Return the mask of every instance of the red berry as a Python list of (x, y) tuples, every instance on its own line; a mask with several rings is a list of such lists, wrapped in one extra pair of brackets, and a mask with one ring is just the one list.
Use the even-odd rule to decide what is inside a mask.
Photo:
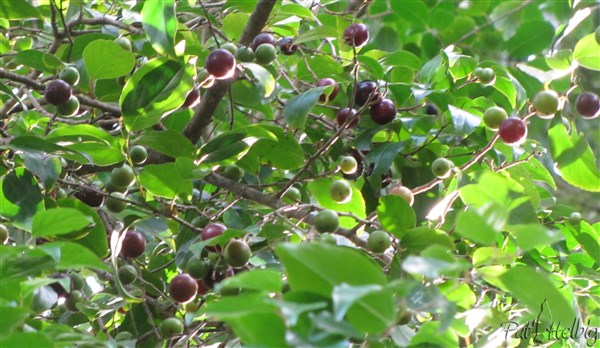
[(516, 145), (521, 144), (525, 140), (527, 133), (527, 128), (524, 122), (520, 118), (514, 117), (509, 117), (500, 124), (499, 131), (500, 138), (506, 143), (512, 145)]
[(379, 102), (375, 104), (371, 107), (371, 117), (375, 123), (383, 125), (388, 123), (392, 121), (396, 115), (397, 111), (394, 102), (388, 99), (384, 99)]
[(598, 111), (600, 110), (600, 98), (594, 93), (590, 92), (587, 92), (580, 94), (576, 101), (576, 107), (579, 114), (585, 118), (593, 118), (599, 115)]
[(146, 246), (146, 241), (143, 235), (136, 231), (128, 231), (125, 236), (122, 243), (120, 254), (121, 256), (129, 258), (136, 258), (140, 256), (145, 252)]
[(369, 38), (369, 33), (368, 28), (365, 24), (359, 23), (354, 23), (347, 27), (344, 31), (344, 37), (345, 43), (352, 46), (353, 45), (357, 47), (364, 46), (362, 45), (366, 44)]
[(235, 64), (235, 57), (228, 51), (224, 49), (217, 49), (212, 52), (207, 56), (205, 64), (205, 68), (209, 74), (213, 75), (217, 79), (226, 79), (232, 77), (234, 72)]
[(259, 33), (253, 40), (249, 47), (253, 50), (257, 50), (255, 49), (262, 44), (267, 43), (268, 43), (275, 46), (277, 45), (277, 42), (273, 35), (272, 35), (268, 33)]
[(298, 46), (294, 45), (293, 42), (293, 38), (291, 37), (284, 37), (286, 38), (282, 38), (279, 42), (279, 46), (281, 51), (284, 55), (292, 55), (297, 51), (298, 47)]
[(379, 92), (377, 83), (373, 81), (366, 80), (364, 81), (360, 81), (357, 85), (355, 95), (355, 103), (360, 106), (365, 105), (371, 96), (370, 103), (371, 105), (379, 101), (381, 97)]
[(192, 301), (195, 297), (198, 291), (198, 285), (197, 281), (188, 274), (184, 273), (178, 275), (172, 279), (169, 288), (169, 292), (171, 296), (176, 302), (181, 303), (186, 303)]
[(328, 97), (326, 94), (322, 94), (319, 99), (322, 102), (327, 102), (332, 100), (336, 97), (338, 93), (340, 88), (338, 84), (331, 78), (326, 78), (319, 80), (315, 86), (320, 87), (332, 85), (333, 89), (331, 93), (330, 93)]
[(200, 296), (204, 295), (211, 290), (210, 289), (207, 285), (206, 285), (202, 279), (197, 279), (197, 287), (198, 285), (197, 295)]
[(64, 104), (68, 102), (71, 97), (72, 93), (71, 86), (66, 82), (62, 80), (58, 79), (50, 82), (46, 85), (45, 92), (45, 97), (48, 102), (49, 103), (56, 106)]
[[(201, 239), (204, 241), (208, 240), (221, 235), (222, 234), (228, 229), (225, 225), (218, 223), (213, 223), (208, 225), (202, 230), (201, 235)], [(216, 252), (220, 250), (220, 246), (207, 246), (207, 250)]]
[(359, 120), (358, 117), (355, 117), (356, 113), (357, 113), (356, 110), (348, 108), (344, 108), (338, 112), (337, 117), (336, 117), (338, 125), (343, 125), (349, 117), (353, 117), (354, 119), (350, 123), (348, 127), (353, 128), (357, 125)]

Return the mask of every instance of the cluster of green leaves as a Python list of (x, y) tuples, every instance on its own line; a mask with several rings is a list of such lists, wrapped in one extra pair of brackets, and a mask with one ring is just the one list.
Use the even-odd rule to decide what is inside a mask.
[[(278, 37), (292, 37), (300, 49), (295, 55), (279, 55), (275, 64), (237, 63), (238, 75), (212, 115), (214, 128), (195, 144), (182, 134), (195, 111), (182, 106), (189, 92), (205, 79), (204, 60), (216, 43), (238, 42), (258, 1), (227, 0), (216, 13), (188, 1), (70, 2), (67, 8), (50, 10), (55, 1), (34, 7), (30, 1), (9, 1), (2, 4), (0, 49), (3, 65), (19, 75), (43, 81), (54, 78), (66, 65), (75, 67), (82, 77), (75, 91), (99, 102), (71, 120), (47, 116), (54, 108), (21, 101), (23, 111), (9, 113), (3, 120), (2, 164), (0, 168), (0, 222), (9, 227), (10, 243), (0, 246), (0, 346), (135, 345), (131, 334), (140, 338), (138, 344), (168, 344), (154, 330), (166, 317), (179, 316), (187, 328), (170, 343), (208, 344), (236, 340), (247, 346), (347, 346), (351, 345), (416, 346), (503, 345), (507, 320), (523, 324), (536, 318), (543, 302), (542, 323), (579, 321), (590, 326), (599, 326), (598, 263), (600, 252), (600, 225), (597, 212), (582, 211), (586, 220), (567, 219), (585, 203), (565, 204), (560, 191), (599, 192), (597, 125), (580, 119), (572, 106), (580, 92), (598, 89), (600, 46), (594, 36), (594, 4), (561, 1), (373, 1), (359, 20), (368, 25), (372, 39), (361, 49), (345, 45), (342, 33), (362, 9), (345, 14), (347, 1), (323, 1), (311, 9), (292, 1), (277, 2), (264, 29)], [(254, 253), (249, 265), (239, 271), (215, 269), (208, 293), (195, 301), (196, 308), (175, 305), (167, 296), (169, 281), (184, 269), (190, 257), (204, 257), (218, 264), (221, 257), (206, 246), (225, 245), (230, 238), (246, 238)], [(85, 204), (80, 191), (84, 188), (100, 194), (109, 183), (111, 166), (133, 163), (127, 152), (135, 144), (172, 159), (135, 166), (135, 184), (127, 189), (128, 208), (118, 214)], [(354, 87), (359, 80), (377, 80), (401, 113), (390, 125), (376, 125), (365, 111), (355, 129), (338, 132), (336, 112), (352, 103)], [(320, 240), (305, 220), (293, 221), (285, 211), (306, 211), (316, 206), (341, 213), (340, 225), (360, 241), (378, 226), (393, 236), (393, 248), (377, 256), (338, 233), (335, 245)], [(529, 121), (529, 138), (517, 148), (503, 144), (481, 121), (485, 109), (495, 105)], [(336, 170), (339, 156), (360, 152), (363, 175), (351, 180), (352, 198), (341, 205), (328, 195), (329, 185), (343, 176)], [(229, 193), (255, 189), (270, 200), (293, 177), (301, 200), (279, 210)], [(551, 121), (531, 117), (530, 100), (545, 87), (560, 93), (562, 106)], [(119, 237), (126, 229), (136, 229), (149, 241), (145, 254), (136, 260), (118, 258)], [(65, 310), (53, 285), (75, 288), (67, 274), (81, 274), (88, 280), (76, 310)], [(210, 184), (206, 179), (214, 169), (234, 164), (245, 171), (239, 186)], [(216, 239), (202, 241), (192, 222), (201, 215), (223, 223), (230, 229)], [(449, 179), (436, 180), (429, 166), (438, 157), (448, 157), (459, 169)], [(313, 87), (318, 79), (333, 77), (342, 88), (333, 102), (319, 103), (320, 95), (332, 87)], [(4, 104), (18, 98), (22, 81), (0, 80), (0, 98)], [(387, 193), (390, 182), (418, 189), (414, 205)], [(117, 273), (122, 264), (135, 265), (139, 280), (123, 285)], [(483, 84), (473, 74), (477, 67), (494, 69), (495, 81)], [(80, 18), (100, 18), (105, 14), (122, 25), (79, 24)], [(69, 22), (73, 31), (55, 46), (52, 25), (60, 30)], [(339, 137), (322, 156), (314, 156), (337, 132)], [(123, 35), (134, 44), (131, 51), (113, 41)], [(506, 345), (529, 344), (534, 337), (518, 339), (508, 337)], [(577, 342), (567, 339), (547, 342), (557, 347)], [(121, 110), (121, 116), (105, 113), (107, 105)], [(101, 128), (105, 120), (117, 122), (116, 129)], [(425, 104), (435, 105), (436, 114), (425, 112)]]

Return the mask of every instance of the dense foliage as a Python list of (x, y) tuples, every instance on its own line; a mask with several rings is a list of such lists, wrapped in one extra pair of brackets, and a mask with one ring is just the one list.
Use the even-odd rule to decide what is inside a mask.
[(598, 2), (564, 0), (486, 1), (413, 0), (409, 1), (144, 0), (13, 0), (0, 4), (0, 165), (0, 347), (105, 347), (161, 346), (344, 347), (458, 347), (592, 346), (597, 343), (599, 322), (600, 198), (599, 142), (600, 38)]

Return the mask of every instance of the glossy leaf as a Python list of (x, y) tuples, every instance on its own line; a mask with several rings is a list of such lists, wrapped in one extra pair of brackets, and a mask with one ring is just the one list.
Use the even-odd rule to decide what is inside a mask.
[(381, 197), (380, 204), (377, 209), (377, 215), (384, 229), (400, 239), (403, 236), (407, 230), (416, 227), (416, 216), (414, 211), (411, 206), (407, 203), (405, 199), (399, 196), (391, 195)]
[(302, 129), (305, 125), (307, 117), (310, 111), (316, 104), (320, 97), (328, 88), (331, 89), (331, 86), (325, 86), (323, 87), (315, 87), (299, 95), (295, 96), (288, 101), (283, 111), (284, 118), (289, 127)]
[(154, 49), (161, 54), (166, 55), (175, 56), (174, 44), (177, 27), (177, 19), (175, 13), (175, 4), (173, 0), (166, 0), (162, 1), (146, 1), (141, 12), (143, 28)]
[(66, 234), (75, 231), (77, 231), (89, 226), (92, 222), (83, 213), (76, 209), (72, 208), (56, 208), (37, 212), (32, 219), (32, 234), (37, 237), (52, 237)]
[(573, 56), (576, 61), (582, 66), (589, 69), (593, 70), (600, 71), (600, 44), (596, 40), (593, 33), (582, 38), (576, 45), (574, 49)]
[(125, 75), (131, 71), (134, 66), (135, 60), (134, 55), (120, 47), (117, 43), (107, 40), (95, 40), (87, 45), (83, 52), (83, 57), (86, 69), (91, 79), (101, 79), (116, 78)]

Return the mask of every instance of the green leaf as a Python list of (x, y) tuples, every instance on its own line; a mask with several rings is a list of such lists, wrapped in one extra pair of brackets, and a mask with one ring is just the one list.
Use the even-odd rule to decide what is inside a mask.
[(385, 143), (379, 144), (365, 157), (366, 165), (373, 164), (374, 166), (369, 178), (370, 183), (377, 189), (380, 189), (381, 185), (381, 175), (388, 171), (395, 158), (398, 156), (407, 143), (403, 142), (387, 142)]
[(99, 257), (103, 258), (108, 255), (108, 245), (107, 232), (104, 223), (96, 211), (78, 199), (72, 198), (65, 198), (57, 201), (57, 205), (60, 207), (67, 207), (74, 208), (80, 211), (88, 217), (92, 219), (94, 224), (87, 235), (75, 241), (91, 250)]
[(38, 177), (46, 190), (50, 190), (57, 181), (62, 169), (61, 162), (57, 156), (49, 156), (39, 152), (31, 152), (24, 152), (22, 155), (25, 167), (32, 173)]
[(359, 300), (369, 294), (381, 291), (382, 287), (378, 285), (373, 285), (353, 286), (343, 283), (334, 287), (332, 295), (333, 305), (334, 320), (341, 321), (351, 306)]
[(36, 50), (26, 50), (17, 53), (14, 57), (14, 62), (18, 64), (22, 64), (30, 67), (44, 72), (53, 73), (53, 68), (49, 67), (45, 64), (43, 59), (44, 53), (40, 51)]
[(145, 32), (154, 49), (161, 54), (166, 55), (175, 56), (175, 37), (177, 29), (177, 20), (175, 12), (175, 5), (174, 0), (165, 0), (161, 1), (146, 1), (141, 12), (142, 18), (142, 24)]
[(458, 337), (454, 330), (440, 330), (441, 323), (438, 321), (430, 321), (423, 323), (415, 336), (413, 336), (410, 342), (410, 346), (421, 347), (455, 347), (459, 346), (459, 342)]
[[(299, 244), (284, 243), (276, 246), (276, 253), (286, 269), (290, 286), (295, 291), (307, 291), (330, 297), (335, 287), (345, 283), (352, 286), (371, 285), (385, 286), (387, 280), (381, 269), (366, 255), (355, 249), (319, 243)], [(393, 321), (395, 316), (391, 293), (386, 290), (368, 295), (357, 300), (347, 313), (347, 321), (359, 330), (368, 333), (378, 333), (386, 329)]]
[(600, 45), (596, 40), (593, 33), (582, 38), (576, 45), (574, 49), (573, 56), (576, 61), (582, 66), (589, 69), (593, 70), (600, 71)]
[(222, 31), (226, 34), (228, 38), (232, 40), (233, 42), (238, 41), (242, 33), (246, 23), (248, 22), (249, 15), (245, 13), (237, 12), (229, 12), (223, 19)]
[(55, 208), (39, 212), (34, 215), (32, 222), (32, 234), (37, 237), (52, 237), (67, 234), (71, 232), (80, 230), (90, 225), (91, 221), (79, 210), (72, 208)]
[(313, 88), (299, 95), (295, 96), (288, 101), (283, 111), (284, 118), (289, 127), (299, 129), (303, 129), (305, 125), (307, 116), (312, 108), (313, 108), (325, 90), (333, 88), (330, 86), (326, 86), (320, 87)]
[(266, 269), (254, 269), (249, 271), (238, 274), (233, 277), (227, 278), (218, 285), (218, 289), (225, 288), (237, 288), (255, 290), (270, 292), (280, 292), (282, 287), (281, 273), (277, 271)]
[(499, 249), (495, 247), (480, 247), (475, 250), (472, 258), (474, 267), (478, 267), (490, 265), (494, 265), (511, 264), (516, 258), (516, 254), (512, 253)]
[(455, 130), (457, 134), (462, 136), (466, 136), (473, 132), (481, 123), (481, 118), (478, 117), (464, 110), (458, 108), (448, 104), (448, 107), (452, 120)]
[(36, 18), (43, 19), (43, 17), (36, 7), (32, 6), (28, 1), (5, 1), (2, 5), (2, 10), (0, 13), (0, 18), (5, 18), (11, 20), (17, 20), (31, 18)]
[[(551, 56), (546, 56), (545, 58), (546, 62), (550, 68), (557, 70), (567, 70), (571, 68), (573, 59), (573, 51), (570, 49), (564, 49), (558, 51)], [(600, 59), (600, 55), (599, 57), (596, 59)]]
[(401, 239), (400, 244), (402, 248), (407, 250), (408, 253), (413, 254), (418, 254), (431, 245), (435, 244), (443, 246), (453, 251), (455, 248), (453, 241), (444, 232), (426, 227), (417, 227), (407, 231)]
[(570, 136), (563, 124), (559, 123), (549, 129), (550, 151), (562, 178), (570, 184), (583, 190), (594, 192), (600, 192), (600, 172), (597, 167), (596, 160), (597, 156), (593, 153), (586, 140), (573, 127)]
[(294, 41), (295, 44), (299, 44), (315, 40), (318, 40), (328, 38), (337, 38), (338, 34), (336, 28), (329, 26), (318, 26), (303, 33), (297, 37)]
[(30, 172), (22, 168), (18, 168), (6, 175), (2, 181), (2, 191), (0, 198), (1, 215), (10, 220), (18, 227), (30, 231), (31, 229), (31, 220), (36, 213), (44, 209), (43, 197), (41, 192), (35, 179)]
[[(503, 283), (506, 288), (533, 313), (540, 314), (541, 319), (546, 323), (553, 322), (572, 323), (575, 319), (572, 303), (558, 290), (553, 282), (549, 279), (548, 274), (544, 274), (526, 266), (519, 265), (511, 268), (499, 276), (499, 280)], [(535, 284), (536, 291), (531, 291), (531, 284)]]
[(108, 40), (95, 40), (87, 45), (83, 52), (83, 58), (86, 69), (91, 79), (104, 79), (115, 78), (126, 75), (133, 69), (135, 62), (135, 57), (132, 53), (123, 49), (115, 42)]
[(152, 130), (145, 130), (136, 141), (136, 144), (143, 145), (156, 151), (173, 158), (182, 157), (192, 157), (194, 154), (195, 148), (193, 144), (179, 132), (171, 130), (158, 131)]
[(530, 55), (539, 53), (550, 46), (554, 37), (554, 27), (548, 22), (544, 20), (533, 20), (525, 22), (519, 26), (515, 35), (506, 42), (506, 47), (510, 55), (515, 58), (525, 58)]
[(540, 224), (526, 224), (522, 225), (509, 225), (504, 228), (515, 236), (517, 245), (525, 251), (538, 246), (546, 246), (551, 244), (564, 238), (560, 232), (556, 230), (549, 229)]
[(272, 74), (267, 70), (260, 65), (253, 63), (243, 63), (242, 65), (251, 72), (252, 76), (257, 80), (259, 84), (262, 88), (264, 92), (264, 97), (267, 98), (272, 94), (275, 89), (275, 84), (276, 86), (275, 80)]
[(12, 334), (15, 329), (22, 325), (29, 315), (28, 310), (22, 308), (3, 305), (0, 308), (0, 317), (6, 319), (10, 318), (10, 320), (0, 320), (0, 345), (4, 346), (9, 347), (8, 345), (3, 345), (7, 342), (2, 340), (9, 338)]
[(403, 236), (407, 230), (416, 227), (416, 215), (414, 210), (402, 197), (394, 195), (388, 195), (381, 197), (380, 204), (377, 208), (377, 214), (383, 228), (390, 233), (399, 238)]
[(401, 67), (405, 67), (415, 71), (419, 70), (421, 68), (422, 64), (421, 60), (417, 56), (412, 53), (408, 51), (398, 51), (389, 53), (381, 59), (381, 64), (385, 66)]
[(81, 164), (88, 164), (91, 160), (76, 151), (63, 146), (58, 145), (37, 137), (26, 135), (26, 136), (15, 137), (9, 144), (0, 148), (7, 148), (27, 152), (38, 151), (57, 154), (68, 159), (74, 160)]
[(214, 138), (201, 148), (200, 153), (200, 158), (203, 163), (210, 163), (222, 161), (229, 159), (232, 162), (244, 156), (249, 151), (250, 147), (263, 137), (272, 138), (265, 133), (261, 134), (257, 137), (252, 134), (247, 134), (237, 131), (223, 133)]
[[(5, 339), (0, 340), (0, 346), (5, 347), (54, 347), (53, 342), (43, 334), (36, 332), (18, 332)], [(9, 323), (14, 324), (12, 321)]]
[(286, 132), (280, 127), (268, 125), (262, 125), (260, 126), (274, 135), (276, 139), (270, 138), (264, 138), (255, 143), (249, 153), (257, 156), (261, 158), (261, 162), (283, 170), (292, 170), (303, 166), (305, 162), (305, 158), (303, 150), (294, 136), (292, 132)]
[(140, 183), (143, 186), (154, 195), (171, 199), (175, 198), (178, 194), (190, 194), (193, 188), (192, 181), (194, 164), (190, 158), (181, 157), (176, 160), (180, 163), (187, 162), (189, 165), (177, 165), (177, 163), (168, 163), (144, 166), (140, 171), (139, 175)]
[(123, 161), (124, 157), (121, 150), (124, 141), (122, 138), (114, 137), (98, 128), (91, 125), (83, 124), (78, 125), (71, 125), (57, 128), (48, 135), (46, 139), (59, 143), (68, 148), (81, 154), (85, 154), (91, 158), (93, 163), (101, 166), (105, 166), (117, 163)]
[(120, 104), (126, 127), (132, 131), (139, 130), (156, 124), (160, 119), (176, 110), (184, 103), (186, 95), (192, 90), (194, 83), (193, 76), (195, 76), (195, 60), (190, 60), (186, 65), (163, 57), (159, 57), (150, 61), (137, 70), (127, 82), (121, 95)]
[[(322, 208), (329, 209), (340, 212), (348, 212), (353, 214), (360, 218), (366, 218), (365, 207), (365, 203), (361, 193), (355, 186), (350, 183), (352, 187), (352, 196), (349, 202), (341, 204), (331, 199), (329, 192), (329, 188), (334, 180), (327, 178), (321, 178), (308, 183), (308, 188), (312, 195), (317, 201)], [(357, 223), (355, 219), (343, 215), (340, 219), (340, 226), (347, 228), (353, 228)]]
[(84, 246), (70, 242), (54, 242), (50, 243), (46, 243), (37, 247), (51, 255), (55, 254), (55, 250), (59, 250), (58, 255), (59, 260), (56, 266), (57, 270), (81, 269), (90, 268), (102, 271), (110, 271), (109, 267), (101, 261), (101, 259)]
[(504, 225), (508, 219), (508, 213), (503, 209), (498, 208), (496, 203), (492, 203), (479, 210), (471, 209), (461, 212), (458, 216), (456, 223), (456, 232), (466, 238), (483, 245), (490, 245), (494, 244)]
[(409, 273), (423, 276), (430, 279), (434, 279), (444, 275), (449, 275), (450, 273), (463, 269), (462, 265), (452, 262), (431, 257), (423, 257), (408, 255), (402, 262), (402, 268)]

